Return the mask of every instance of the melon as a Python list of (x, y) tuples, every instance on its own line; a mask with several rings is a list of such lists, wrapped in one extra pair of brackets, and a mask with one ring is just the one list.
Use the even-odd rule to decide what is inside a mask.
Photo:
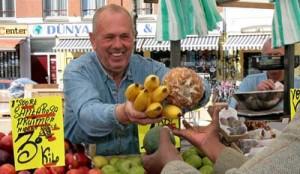
[[(145, 150), (147, 154), (151, 154), (155, 152), (159, 147), (160, 135), (160, 129), (163, 127), (159, 126), (158, 126), (151, 128), (148, 132), (147, 131), (143, 140), (143, 147)], [(170, 131), (170, 138), (171, 142), (175, 145), (175, 137)]]

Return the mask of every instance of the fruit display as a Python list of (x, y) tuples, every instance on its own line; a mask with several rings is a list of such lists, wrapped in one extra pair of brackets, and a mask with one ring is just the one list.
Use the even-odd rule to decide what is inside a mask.
[(204, 83), (201, 77), (197, 75), (197, 74), (194, 70), (187, 68), (180, 67), (172, 69), (165, 75), (164, 80), (164, 84), (168, 86), (170, 93), (167, 98), (167, 101), (171, 104), (177, 105), (181, 108), (192, 109), (197, 105), (202, 98), (205, 90)]
[(193, 146), (190, 147), (182, 152), (181, 154), (182, 158), (185, 162), (189, 164), (200, 171), (201, 174), (212, 174), (214, 173), (213, 166), (214, 165), (213, 162), (200, 151)]
[(34, 169), (24, 170), (20, 171), (16, 171), (14, 164), (13, 147), (13, 141), (11, 133), (7, 134), (0, 132), (0, 174), (103, 174), (103, 171), (92, 167), (90, 158), (86, 155), (85, 151), (85, 147), (81, 144), (72, 144), (69, 140), (65, 139), (64, 145), (65, 153), (65, 166), (56, 166), (42, 167)]
[(183, 114), (181, 108), (176, 105), (166, 103), (166, 99), (169, 95), (170, 91), (168, 86), (163, 84), (161, 84), (161, 82), (158, 76), (153, 74), (149, 74), (145, 79), (143, 84), (133, 83), (128, 86), (124, 94), (127, 100), (131, 101), (133, 103), (133, 107), (138, 111), (143, 112), (150, 118), (156, 118), (162, 116), (168, 119), (174, 119), (179, 117)]
[(143, 169), (142, 163), (141, 156), (137, 155), (119, 156), (108, 156), (110, 157), (97, 155), (92, 158), (92, 162), (95, 168), (96, 168), (102, 171), (102, 173), (100, 174), (144, 174), (145, 172), (144, 167)]
[[(160, 135), (160, 129), (163, 127), (159, 126), (157, 126), (152, 128), (146, 133), (146, 134), (143, 140), (143, 147), (145, 150), (147, 154), (151, 154), (155, 152), (158, 148), (159, 147)], [(175, 145), (175, 139), (174, 135), (170, 133), (170, 138), (171, 142)]]

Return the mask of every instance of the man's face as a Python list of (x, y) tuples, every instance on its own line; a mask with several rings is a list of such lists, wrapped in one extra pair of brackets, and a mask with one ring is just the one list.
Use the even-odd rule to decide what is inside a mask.
[(90, 39), (92, 43), (93, 48), (96, 52), (102, 64), (106, 70), (110, 73), (116, 74), (123, 73), (128, 66), (130, 57), (132, 52), (134, 41), (133, 30), (131, 21), (129, 16), (124, 13), (118, 12), (107, 11), (103, 11), (98, 17), (96, 25), (96, 31), (90, 34)]
[[(269, 56), (283, 56), (284, 54), (284, 48), (275, 48), (277, 49), (272, 48), (272, 45), (271, 40), (268, 40), (264, 45), (262, 51), (262, 55)], [(267, 72), (269, 80), (270, 79), (273, 79), (275, 81), (282, 81), (284, 77), (284, 70), (270, 70)]]

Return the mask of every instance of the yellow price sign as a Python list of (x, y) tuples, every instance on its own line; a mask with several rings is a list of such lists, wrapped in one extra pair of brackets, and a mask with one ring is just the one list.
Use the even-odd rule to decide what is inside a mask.
[(291, 120), (293, 119), (298, 108), (300, 111), (300, 89), (290, 89), (290, 102), (291, 108), (290, 106), (291, 110)]
[[(143, 140), (145, 136), (145, 135), (152, 127), (159, 126), (166, 126), (179, 128), (179, 119), (175, 119), (171, 120), (167, 119), (163, 119), (163, 120), (153, 125), (138, 125), (138, 129), (139, 145), (139, 149), (141, 153), (145, 152), (145, 149), (143, 147)], [(177, 136), (175, 136), (175, 145), (178, 149), (180, 146), (180, 138)]]
[(25, 99), (21, 98), (10, 101), (10, 107), (12, 122), (12, 133), (13, 141), (15, 166), (16, 170), (23, 170), (37, 168), (44, 166), (65, 166), (64, 139), (62, 105), (62, 98), (58, 96), (48, 96), (50, 97), (31, 98)]

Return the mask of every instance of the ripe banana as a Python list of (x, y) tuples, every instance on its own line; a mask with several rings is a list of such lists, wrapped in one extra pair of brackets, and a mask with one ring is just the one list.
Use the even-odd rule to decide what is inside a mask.
[(128, 100), (132, 102), (134, 102), (134, 101), (141, 90), (142, 89), (141, 85), (140, 85), (137, 83), (133, 83), (129, 85), (125, 91), (125, 96), (127, 99)]
[(163, 108), (161, 104), (162, 103), (156, 102), (155, 103), (151, 103), (147, 108), (145, 112), (146, 115), (150, 118), (154, 118), (158, 117), (161, 113)]
[(142, 89), (144, 90), (141, 90), (134, 101), (133, 106), (137, 111), (144, 112), (147, 108), (151, 101), (151, 99), (149, 91), (146, 89)]
[(170, 105), (167, 105), (163, 107), (162, 116), (169, 119), (175, 119), (181, 116), (182, 114), (182, 110), (178, 107), (174, 105), (168, 104)]
[(165, 85), (161, 85), (152, 92), (151, 97), (152, 102), (161, 102), (168, 96), (170, 91), (169, 90), (167, 86)]
[(160, 84), (160, 81), (158, 76), (153, 74), (151, 74), (147, 76), (144, 81), (144, 88), (148, 90), (150, 92), (154, 91)]

